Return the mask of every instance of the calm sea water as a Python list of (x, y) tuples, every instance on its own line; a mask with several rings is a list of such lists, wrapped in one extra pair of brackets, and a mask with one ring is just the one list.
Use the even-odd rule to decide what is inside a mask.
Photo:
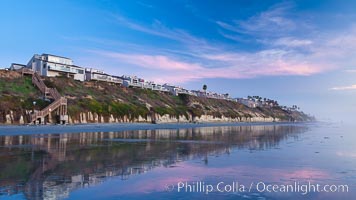
[(171, 129), (142, 130), (91, 132), (87, 129), (83, 132), (75, 131), (76, 133), (26, 134), (21, 135), (21, 129), (25, 130), (29, 127), (20, 127), (17, 134), (0, 135), (0, 199), (173, 199), (344, 199), (356, 199), (356, 129), (339, 124), (261, 124), (263, 125), (217, 126)]

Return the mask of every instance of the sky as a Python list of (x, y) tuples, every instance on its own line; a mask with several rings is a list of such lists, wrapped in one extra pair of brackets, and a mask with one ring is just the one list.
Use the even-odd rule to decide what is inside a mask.
[(256, 95), (277, 100), (281, 104), (289, 106), (296, 104), (305, 112), (315, 116), (320, 120), (329, 120), (341, 122), (354, 122), (356, 111), (356, 20), (356, 1), (347, 0), (343, 1), (333, 0), (314, 1), (306, 0), (290, 1), (258, 0), (226, 0), (222, 1), (164, 0), (120, 0), (112, 1), (70, 0), (40, 1), (0, 0), (0, 68), (9, 67), (11, 63), (27, 63), (34, 54), (48, 53), (71, 58), (76, 65), (100, 69), (110, 74), (119, 75), (134, 75), (160, 83), (169, 83), (192, 89), (201, 89), (203, 84), (207, 85), (209, 91), (228, 93), (233, 97), (244, 97)]

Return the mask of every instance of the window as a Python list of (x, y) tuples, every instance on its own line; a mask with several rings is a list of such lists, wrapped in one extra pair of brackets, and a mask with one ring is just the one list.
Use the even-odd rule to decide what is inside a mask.
[(43, 64), (43, 69), (47, 68), (46, 67), (46, 64)]

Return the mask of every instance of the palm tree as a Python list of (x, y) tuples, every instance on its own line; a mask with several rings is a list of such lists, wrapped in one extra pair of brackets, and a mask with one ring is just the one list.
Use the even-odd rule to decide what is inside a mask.
[(205, 83), (203, 86), (204, 93), (205, 91), (205, 97), (206, 95), (207, 85)]

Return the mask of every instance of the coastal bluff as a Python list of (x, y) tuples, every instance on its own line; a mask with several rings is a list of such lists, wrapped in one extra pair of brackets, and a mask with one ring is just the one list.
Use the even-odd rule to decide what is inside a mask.
[[(215, 99), (184, 95), (175, 96), (168, 93), (138, 88), (128, 88), (118, 85), (102, 82), (81, 82), (65, 77), (59, 77), (51, 78), (45, 77), (44, 81), (47, 86), (52, 88), (56, 88), (60, 94), (68, 100), (68, 123), (131, 123), (135, 122), (150, 123), (193, 123), (216, 122), (258, 122), (293, 121), (311, 121), (315, 119), (300, 111), (285, 110), (278, 106), (264, 106), (251, 108), (237, 102), (219, 99)], [(30, 116), (32, 112), (42, 109), (50, 104), (50, 100), (44, 98), (40, 91), (31, 83), (31, 77), (23, 76), (19, 73), (14, 71), (10, 71), (0, 70), (0, 124), (28, 124), (30, 121)], [(50, 115), (47, 123), (55, 123), (56, 119), (56, 115)]]

